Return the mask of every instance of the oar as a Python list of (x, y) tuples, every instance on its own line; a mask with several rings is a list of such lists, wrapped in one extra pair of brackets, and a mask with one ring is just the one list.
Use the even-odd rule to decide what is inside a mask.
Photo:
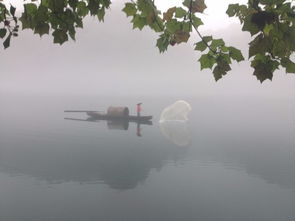
[(70, 113), (81, 113), (94, 112), (103, 112), (101, 111), (94, 111), (80, 110), (66, 110), (63, 112)]
[(63, 118), (66, 120), (81, 121), (82, 121), (86, 122), (84, 121), (89, 122), (98, 122), (100, 121), (94, 120), (93, 120), (85, 119), (87, 120), (83, 119), (69, 118)]

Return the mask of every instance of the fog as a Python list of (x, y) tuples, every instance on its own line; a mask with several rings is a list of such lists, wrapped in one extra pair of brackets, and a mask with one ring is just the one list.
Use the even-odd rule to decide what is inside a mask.
[[(248, 61), (232, 64), (232, 70), (227, 75), (216, 83), (210, 70), (201, 71), (198, 61), (200, 53), (193, 51), (193, 43), (200, 40), (195, 33), (188, 44), (183, 44), (169, 48), (168, 52), (161, 54), (155, 46), (158, 35), (147, 28), (142, 31), (132, 29), (130, 21), (121, 10), (123, 2), (112, 5), (111, 10), (107, 12), (104, 23), (99, 23), (96, 18), (89, 17), (85, 19), (84, 28), (77, 31), (76, 42), (71, 40), (61, 46), (53, 44), (53, 36), (45, 36), (41, 38), (28, 30), (21, 31), (19, 37), (12, 39), (11, 47), (6, 50), (1, 49), (1, 56), (0, 93), (2, 97), (9, 94), (84, 95), (112, 95), (116, 96), (149, 95), (209, 95), (252, 96), (295, 96), (294, 88), (295, 76), (291, 74), (285, 74), (284, 70), (276, 71), (272, 81), (267, 80), (262, 85), (255, 77)], [(227, 45), (232, 45), (242, 49), (245, 57), (249, 56), (247, 50), (250, 37), (248, 33), (241, 31), (241, 27), (237, 20), (231, 19), (223, 23), (217, 22), (215, 27), (210, 15), (203, 15), (208, 22), (201, 30), (203, 34), (213, 34), (215, 38), (224, 38)], [(220, 21), (220, 17), (215, 17), (215, 21)], [(164, 4), (160, 7), (165, 8)]]
[[(201, 71), (198, 60), (201, 55), (194, 50), (194, 43), (201, 40), (194, 32), (190, 42), (169, 48), (168, 52), (161, 55), (155, 45), (158, 35), (147, 28), (141, 31), (132, 29), (132, 24), (122, 11), (124, 1), (115, 2), (105, 16), (105, 23), (99, 23), (96, 18), (86, 17), (83, 29), (78, 30), (75, 42), (70, 40), (61, 46), (54, 44), (52, 36), (39, 37), (28, 30), (20, 31), (20, 36), (12, 39), (11, 47), (6, 50), (1, 49), (0, 71), (0, 220), (12, 221), (25, 220), (35, 221), (40, 220), (79, 220), (177, 221), (181, 220), (190, 221), (201, 220), (214, 221), (247, 220), (294, 221), (295, 189), (295, 141), (294, 137), (295, 123), (294, 113), (295, 75), (287, 74), (282, 70), (276, 71), (272, 81), (267, 80), (262, 85), (255, 77), (248, 61), (232, 64), (232, 71), (216, 83), (211, 70)], [(227, 44), (243, 49), (244, 57), (248, 57), (248, 42), (252, 41), (249, 34), (241, 31), (241, 27), (237, 19), (227, 18), (224, 12), (228, 3), (243, 2), (247, 0), (205, 0), (209, 7), (202, 16), (206, 24), (199, 30), (205, 35), (213, 34), (214, 38), (223, 38)], [(192, 108), (186, 121), (159, 122), (162, 111), (179, 99), (187, 101)], [(85, 113), (69, 113), (64, 110), (90, 110), (105, 111), (110, 106), (124, 106), (130, 109), (130, 116), (114, 117), (110, 114), (95, 118)], [(155, 0), (162, 10), (181, 0)], [(142, 116), (153, 118), (147, 122), (136, 116), (138, 102), (143, 103)], [(10, 0), (14, 3), (22, 4), (23, 0)]]

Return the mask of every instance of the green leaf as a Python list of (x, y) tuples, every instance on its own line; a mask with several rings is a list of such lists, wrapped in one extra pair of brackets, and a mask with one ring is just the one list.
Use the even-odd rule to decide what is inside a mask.
[(166, 23), (166, 27), (167, 31), (171, 33), (172, 34), (176, 32), (177, 31), (182, 29), (182, 23), (177, 21), (176, 19), (173, 19), (171, 20)]
[(230, 66), (225, 60), (221, 60), (223, 61), (218, 62), (216, 66), (213, 71), (214, 77), (216, 81), (217, 81), (222, 78), (222, 76), (227, 74), (227, 72), (231, 70)]
[(213, 50), (214, 50), (219, 47), (226, 45), (225, 44), (223, 40), (224, 39), (215, 39), (213, 40), (212, 41), (212, 42), (210, 46)]
[(54, 43), (57, 43), (61, 45), (62, 44), (68, 40), (68, 36), (66, 32), (62, 30), (56, 29), (58, 30), (55, 30), (52, 34), (54, 37)]
[(187, 11), (180, 7), (177, 7), (175, 10), (175, 17), (178, 18), (183, 18), (187, 15)]
[(178, 44), (182, 42), (187, 42), (190, 36), (191, 35), (187, 32), (180, 30), (179, 30), (175, 32), (174, 39)]
[(280, 4), (284, 2), (285, 1), (279, 0), (260, 0), (260, 3), (263, 4), (267, 5)]
[(274, 26), (271, 24), (266, 24), (263, 29), (264, 34), (267, 36), (269, 36), (270, 32), (270, 31), (274, 29)]
[[(74, 10), (77, 6), (78, 0), (69, 0), (69, 4), (71, 8), (72, 7)], [(43, 2), (45, 0), (41, 1)]]
[(213, 40), (212, 36), (203, 36), (203, 42), (204, 40), (207, 44), (208, 43)]
[(99, 9), (97, 13), (97, 17), (99, 21), (104, 21), (105, 11), (105, 10), (106, 9), (102, 8), (100, 9)]
[(145, 18), (138, 15), (135, 15), (132, 20), (131, 22), (133, 23), (133, 29), (137, 28), (141, 30), (143, 29), (143, 28), (146, 24), (146, 20)]
[(29, 3), (24, 5), (24, 9), (25, 13), (29, 15), (30, 16), (34, 16), (35, 12), (37, 11), (37, 7), (36, 5), (32, 3)]
[(205, 54), (201, 56), (199, 60), (201, 64), (201, 70), (208, 68), (212, 69), (213, 65), (216, 63), (216, 59), (211, 55), (209, 54)]
[(40, 23), (36, 25), (34, 33), (37, 34), (39, 34), (41, 36), (45, 34), (49, 34), (49, 28), (50, 28), (48, 24), (46, 23)]
[(288, 29), (284, 34), (283, 40), (290, 50), (295, 51), (295, 21), (294, 19), (293, 26)]
[(207, 46), (203, 41), (199, 41), (201, 42), (196, 43), (195, 50), (201, 51), (201, 52), (205, 50), (206, 50)]
[(3, 43), (4, 49), (8, 48), (10, 46), (11, 36), (12, 38), (12, 33), (10, 33)]
[[(88, 3), (87, 7), (89, 10), (91, 15), (97, 15), (98, 11), (100, 8), (100, 2), (93, 0), (89, 0)], [(56, 0), (61, 2), (63, 1), (60, 0)]]
[(156, 20), (156, 16), (154, 11), (150, 11), (150, 12), (146, 18), (146, 21), (148, 25), (152, 25), (155, 21)]
[(150, 12), (153, 11), (154, 11), (154, 9), (152, 5), (152, 2), (149, 0), (137, 0), (136, 2), (138, 10), (141, 11), (141, 16), (146, 17), (147, 17)]
[(170, 41), (169, 36), (164, 34), (163, 34), (159, 36), (161, 37), (157, 40), (157, 42), (156, 46), (157, 46), (160, 52), (161, 53), (165, 52), (167, 49), (169, 45)]
[(272, 46), (272, 44), (269, 38), (265, 37), (261, 34), (254, 39), (254, 40), (249, 43), (249, 58), (258, 54), (262, 54), (263, 55), (267, 52), (269, 52)]
[(11, 5), (10, 8), (10, 12), (13, 17), (15, 16), (15, 14), (16, 8)]
[(264, 56), (259, 54), (257, 55), (256, 55), (254, 59), (251, 63), (251, 65), (254, 69), (254, 74), (261, 83), (267, 79), (272, 80), (273, 76), (273, 73), (277, 68), (278, 70), (279, 62), (276, 61), (271, 59), (269, 56)]
[(232, 17), (236, 15), (239, 11), (239, 4), (230, 4), (228, 7), (227, 11), (226, 12), (230, 18), (231, 17)]
[[(42, 0), (41, 3), (41, 5), (45, 7), (49, 7), (49, 1), (51, 0)], [(76, 6), (77, 6), (77, 5), (76, 4)]]
[(182, 22), (182, 30), (186, 32), (190, 32), (189, 33), (192, 31), (192, 26), (190, 22), (189, 21), (187, 22)]
[(83, 23), (81, 18), (76, 18), (76, 27), (83, 28)]
[(84, 2), (79, 1), (77, 4), (77, 14), (80, 16), (84, 17), (89, 13), (89, 9), (87, 7), (86, 3)]
[(27, 15), (24, 13), (23, 13), (21, 17), (19, 19), (22, 23), (22, 27), (23, 31), (25, 29), (33, 28), (33, 26), (31, 24), (31, 19), (29, 19)]
[(253, 74), (253, 76), (254, 74), (261, 83), (266, 80), (268, 80), (266, 79), (272, 80), (273, 76), (273, 72), (267, 67), (268, 66), (264, 64), (260, 64), (256, 66), (254, 66), (254, 70), (255, 69)]
[(71, 28), (69, 31), (69, 35), (71, 38), (71, 39), (75, 41), (76, 40), (75, 37), (76, 32), (74, 28)]
[(252, 36), (256, 34), (260, 31), (256, 24), (252, 23), (251, 19), (252, 17), (252, 15), (247, 15), (249, 16), (246, 16), (244, 20), (244, 24), (242, 30), (245, 31), (249, 31)]
[(133, 16), (135, 15), (137, 11), (136, 6), (134, 3), (125, 3), (125, 6), (122, 11), (124, 11), (126, 13), (127, 17), (129, 16)]
[(230, 57), (238, 62), (239, 62), (243, 60), (244, 60), (244, 58), (240, 50), (239, 50), (234, 47), (228, 47)]
[(7, 32), (8, 31), (4, 28), (1, 28), (0, 31), (0, 38), (4, 38)]
[(203, 25), (203, 24), (202, 20), (198, 17), (194, 15), (192, 15), (192, 23), (195, 28), (197, 28), (201, 25)]
[(222, 52), (229, 52), (229, 48), (225, 46), (221, 46), (220, 49)]
[[(37, 23), (41, 23), (42, 21), (42, 23), (47, 22), (49, 17), (48, 14), (48, 8), (45, 7), (41, 5), (36, 12), (34, 17), (35, 17)], [(68, 11), (70, 11), (69, 9)]]
[(170, 21), (172, 19), (174, 12), (175, 14), (176, 8), (177, 7), (174, 7), (170, 8), (166, 11), (168, 12), (163, 13), (163, 20)]
[(289, 46), (285, 44), (287, 43), (283, 41), (272, 41), (272, 54), (275, 56), (281, 57), (288, 56), (289, 52), (288, 47)]
[(251, 22), (257, 26), (259, 30), (263, 30), (266, 24), (270, 24), (274, 22), (275, 22), (276, 18), (277, 20), (275, 13), (271, 12), (267, 10), (263, 10), (265, 11), (260, 11), (256, 12), (251, 15)]
[(205, 0), (184, 0), (183, 5), (190, 9), (191, 9), (192, 13), (194, 13), (198, 12), (203, 13), (203, 12), (207, 7), (204, 1)]
[(162, 19), (160, 19), (157, 15), (155, 18), (155, 21), (151, 24), (150, 25), (151, 28), (156, 32), (162, 32), (164, 28), (163, 22)]
[(281, 65), (286, 68), (286, 72), (289, 73), (295, 73), (295, 63), (293, 62), (288, 58), (283, 58), (281, 62)]

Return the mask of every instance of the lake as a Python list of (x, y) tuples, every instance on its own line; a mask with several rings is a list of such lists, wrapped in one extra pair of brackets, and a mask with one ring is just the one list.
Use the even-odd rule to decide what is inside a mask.
[[(119, 97), (87, 96), (2, 96), (0, 115), (0, 221), (91, 221), (95, 220), (108, 221), (260, 221), (295, 221), (295, 116), (295, 102), (289, 98), (205, 96), (185, 97)], [(105, 110), (109, 105), (128, 106), (133, 114), (137, 102), (143, 102), (143, 114), (153, 115), (153, 125), (141, 125), (139, 132), (136, 124), (118, 125), (103, 121), (96, 122), (68, 120), (63, 118), (88, 119), (84, 113), (63, 113), (67, 109)], [(189, 121), (184, 124), (169, 125), (163, 129), (158, 123), (161, 111), (178, 99), (183, 99), (190, 103), (193, 109), (189, 116)]]

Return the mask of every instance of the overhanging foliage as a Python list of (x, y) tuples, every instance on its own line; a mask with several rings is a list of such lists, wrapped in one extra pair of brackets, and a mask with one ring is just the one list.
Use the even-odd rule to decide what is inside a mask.
[[(142, 30), (145, 26), (160, 34), (156, 44), (161, 54), (165, 52), (169, 46), (174, 46), (178, 44), (185, 43), (192, 37), (193, 32), (197, 33), (200, 40), (196, 42), (194, 49), (202, 53), (199, 59), (201, 66), (201, 70), (208, 68), (213, 70), (213, 74), (216, 81), (228, 73), (231, 69), (231, 63), (235, 61), (239, 62), (245, 59), (239, 49), (231, 46), (227, 46), (222, 39), (216, 39), (211, 36), (203, 36), (198, 29), (203, 23), (198, 14), (203, 13), (207, 6), (204, 0), (182, 0), (183, 7), (171, 7), (165, 12), (158, 10), (153, 0), (139, 0), (126, 3), (123, 9), (127, 17), (131, 17), (132, 28)], [(228, 6), (227, 14), (231, 17), (238, 17), (242, 26), (242, 30), (250, 33), (253, 39), (249, 44), (249, 59), (254, 70), (254, 74), (258, 80), (262, 82), (267, 79), (272, 80), (274, 71), (284, 66), (286, 73), (295, 73), (295, 63), (291, 61), (291, 57), (295, 49), (295, 7), (290, 0), (249, 0), (247, 5), (232, 4)], [(21, 29), (30, 29), (36, 34), (40, 35), (51, 34), (53, 37), (53, 43), (62, 44), (70, 39), (75, 40), (76, 28), (83, 28), (83, 20), (87, 15), (96, 16), (99, 21), (103, 21), (106, 11), (111, 6), (111, 0), (32, 0), (24, 4), (24, 10), (19, 18), (16, 15), (16, 8), (12, 6), (8, 7), (0, 1), (0, 36), (3, 40), (4, 48), (9, 48), (12, 37), (17, 37), (21, 23)]]

